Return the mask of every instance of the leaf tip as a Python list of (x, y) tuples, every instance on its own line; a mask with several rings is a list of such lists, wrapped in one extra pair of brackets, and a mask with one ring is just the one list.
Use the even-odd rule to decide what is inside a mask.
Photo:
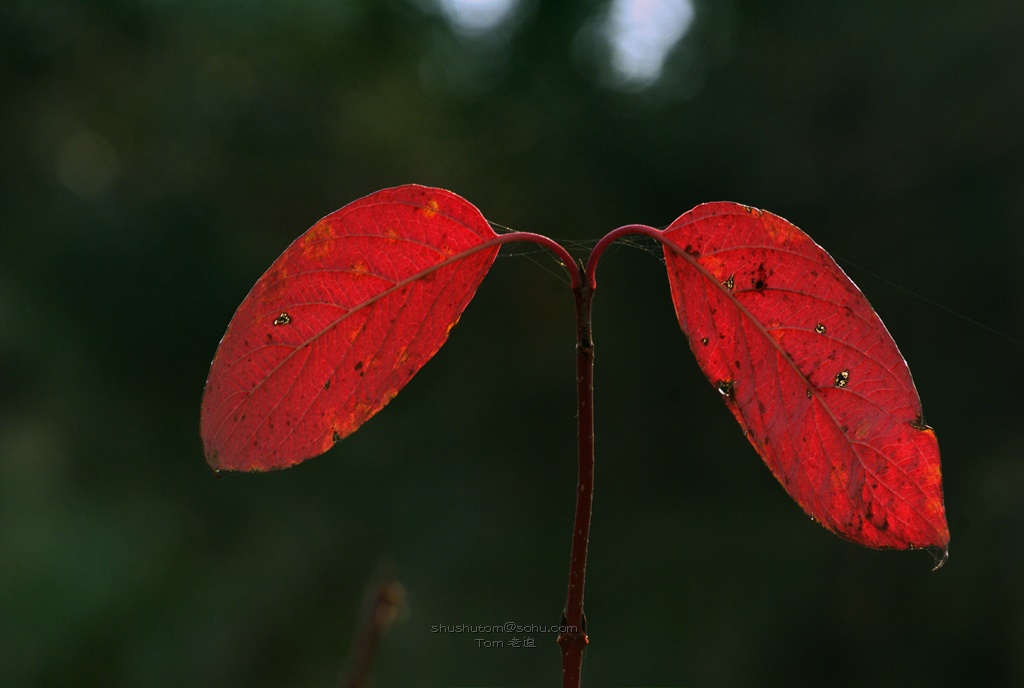
[(221, 469), (219, 459), (219, 454), (215, 449), (206, 454), (206, 460), (207, 466), (215, 478), (219, 479)]
[(948, 541), (946, 546), (940, 550), (939, 548), (930, 548), (929, 551), (932, 555), (935, 561), (935, 564), (931, 571), (934, 573), (940, 569), (945, 565), (949, 557)]

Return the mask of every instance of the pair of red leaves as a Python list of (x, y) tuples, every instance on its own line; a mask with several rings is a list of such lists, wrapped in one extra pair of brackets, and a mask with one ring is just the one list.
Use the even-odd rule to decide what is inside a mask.
[[(949, 536), (944, 514), (938, 446), (933, 430), (924, 424), (920, 401), (904, 359), (868, 301), (828, 255), (803, 232), (776, 215), (733, 203), (708, 203), (683, 215), (662, 232), (650, 232), (663, 243), (672, 296), (679, 321), (699, 364), (776, 478), (808, 514), (836, 533), (870, 547), (947, 549)], [(267, 470), (285, 468), (323, 453), (382, 409), (441, 347), (492, 264), (503, 241), (473, 205), (445, 190), (409, 185), (376, 192), (325, 217), (294, 242), (261, 277), (235, 313), (214, 358), (203, 398), (201, 429), (207, 460), (214, 470)]]

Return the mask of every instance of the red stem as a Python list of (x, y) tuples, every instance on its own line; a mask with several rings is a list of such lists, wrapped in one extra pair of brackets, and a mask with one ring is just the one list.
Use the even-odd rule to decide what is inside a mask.
[(514, 232), (500, 235), (491, 242), (502, 244), (520, 241), (535, 243), (553, 252), (559, 259), (570, 275), (572, 289), (576, 290), (582, 282), (582, 275), (581, 268), (565, 248), (553, 240), (545, 236), (528, 232)]
[(595, 272), (598, 261), (605, 248), (618, 237), (628, 234), (643, 234), (662, 241), (661, 231), (642, 225), (628, 225), (614, 230), (601, 239), (593, 249), (586, 265), (575, 263), (564, 248), (552, 240), (541, 235), (518, 232), (500, 236), (500, 243), (523, 240), (536, 243), (555, 252), (570, 272), (572, 289), (574, 293), (577, 319), (577, 340), (578, 454), (578, 474), (577, 497), (573, 530), (567, 598), (562, 621), (564, 629), (557, 638), (562, 654), (562, 684), (564, 688), (580, 688), (583, 654), (588, 642), (584, 610), (584, 597), (586, 565), (592, 509), (594, 480), (594, 431), (593, 386), (594, 346), (592, 331), (592, 303), (596, 285)]
[(661, 233), (654, 229), (643, 225), (628, 225), (614, 230), (600, 240), (594, 248), (582, 273), (580, 283), (574, 286), (577, 320), (578, 467), (578, 487), (571, 553), (568, 592), (563, 624), (567, 629), (558, 636), (563, 658), (562, 682), (563, 688), (580, 688), (583, 653), (588, 643), (584, 610), (584, 597), (586, 565), (592, 509), (594, 481), (594, 436), (593, 381), (594, 347), (592, 332), (592, 305), (596, 284), (595, 272), (598, 261), (605, 248), (617, 238), (626, 234), (643, 234), (659, 240)]
[(631, 234), (640, 234), (652, 238), (661, 243), (665, 241), (662, 231), (645, 225), (633, 224), (620, 227), (610, 232), (599, 241), (590, 254), (585, 270), (586, 281), (592, 290), (596, 288), (596, 278), (595, 274), (598, 261), (607, 246), (619, 237)]
[(568, 688), (578, 688), (581, 683), (582, 659), (588, 640), (583, 606), (587, 555), (592, 509), (594, 478), (594, 443), (593, 376), (594, 350), (591, 319), (593, 294), (592, 280), (584, 279), (574, 290), (577, 319), (577, 344), (578, 448), (578, 477), (577, 498), (573, 530), (567, 598), (562, 624), (564, 628), (557, 640), (562, 652), (562, 686)]

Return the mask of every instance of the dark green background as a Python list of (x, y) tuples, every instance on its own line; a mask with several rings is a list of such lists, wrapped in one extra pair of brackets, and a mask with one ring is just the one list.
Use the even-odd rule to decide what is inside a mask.
[(1024, 431), (1022, 393), (1024, 278), (1024, 12), (1016, 2), (785, 3), (698, 1), (696, 22), (670, 57), (662, 80), (646, 89), (615, 88), (595, 26), (606, 3), (528, 0), (509, 26), (477, 38), (456, 34), (429, 1), (9, 1), (0, 6), (0, 679), (4, 685), (326, 686), (344, 664), (367, 583), (381, 564), (390, 566), (408, 591), (407, 615), (382, 644), (376, 664), (377, 685), (552, 685), (561, 671), (554, 636), (538, 635), (536, 649), (479, 649), (473, 635), (433, 634), (432, 624), (557, 624), (564, 600), (575, 483), (575, 408), (572, 301), (556, 262), (545, 254), (504, 250), (444, 349), (383, 413), (324, 457), (283, 473), (213, 477), (203, 462), (198, 426), (200, 395), (218, 339), (252, 283), (292, 239), (328, 212), (379, 188), (410, 182), (450, 187), (496, 223), (560, 238), (581, 256), (606, 231), (630, 221), (662, 226), (701, 201), (733, 200), (767, 208), (804, 228), (834, 255), (873, 302), (911, 364), (928, 419), (940, 435), (952, 548), (948, 565), (933, 575), (928, 554), (869, 551), (843, 541), (810, 522), (771, 477), (696, 366), (678, 330), (657, 251), (614, 248), (602, 263), (597, 303), (597, 485), (587, 596), (591, 640), (584, 669), (587, 685), (1024, 685)]

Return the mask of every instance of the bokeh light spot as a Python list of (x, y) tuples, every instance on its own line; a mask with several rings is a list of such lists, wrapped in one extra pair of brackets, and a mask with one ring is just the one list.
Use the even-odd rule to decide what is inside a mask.
[(482, 34), (492, 31), (506, 21), (512, 14), (518, 4), (517, 0), (440, 0), (440, 7), (444, 15), (453, 28), (462, 33), (471, 34)]
[(619, 77), (627, 84), (646, 86), (657, 80), (661, 74), (667, 54), (685, 34), (690, 27), (694, 18), (694, 8), (691, 0), (612, 0), (605, 28), (611, 51), (612, 66)]

